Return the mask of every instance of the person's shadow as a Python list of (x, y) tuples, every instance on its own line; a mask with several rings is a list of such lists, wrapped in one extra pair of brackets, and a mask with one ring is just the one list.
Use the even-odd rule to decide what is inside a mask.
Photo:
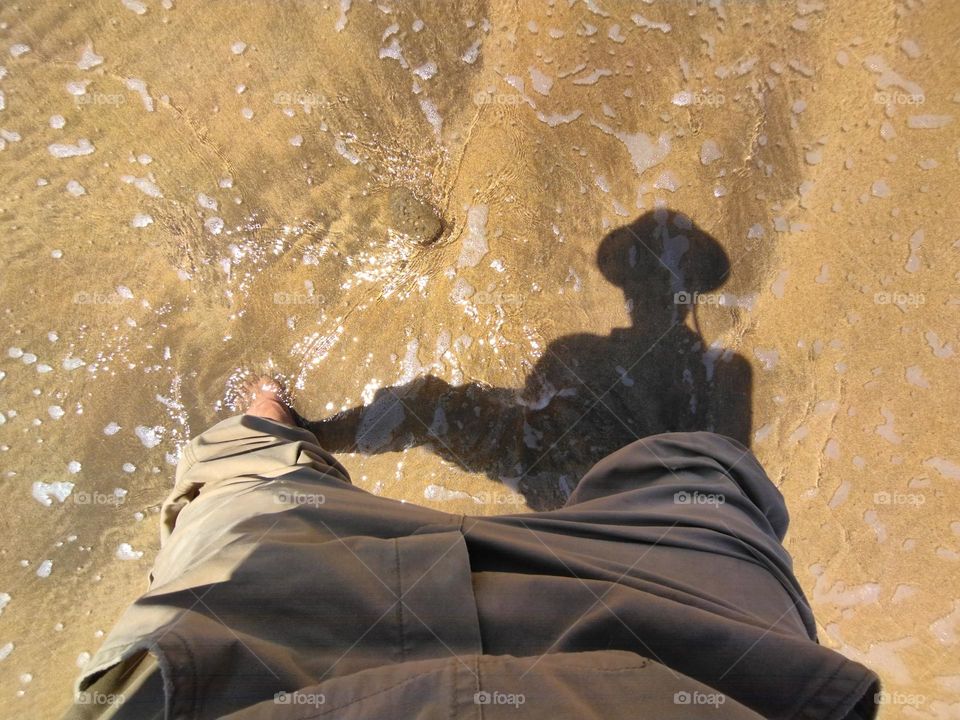
[(745, 358), (722, 348), (708, 347), (699, 332), (688, 327), (688, 319), (696, 320), (696, 302), (717, 302), (719, 296), (702, 295), (721, 287), (730, 272), (729, 258), (718, 242), (683, 215), (663, 209), (646, 213), (633, 222), (610, 232), (599, 245), (596, 262), (606, 279), (623, 289), (633, 324), (604, 336), (585, 333), (564, 336), (550, 343), (521, 388), (498, 388), (476, 383), (454, 386), (434, 376), (423, 376), (405, 385), (380, 389), (369, 406), (354, 408), (322, 421), (303, 421), (329, 452), (378, 453), (422, 445), (471, 472), (482, 472), (522, 493), (531, 509), (546, 510), (561, 507), (581, 476), (599, 459), (642, 437), (665, 432), (705, 430), (728, 435), (748, 446), (751, 432), (751, 367)]

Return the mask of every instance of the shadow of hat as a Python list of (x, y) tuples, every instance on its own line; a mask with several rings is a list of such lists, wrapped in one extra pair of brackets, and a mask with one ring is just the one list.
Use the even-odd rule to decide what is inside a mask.
[(598, 247), (597, 263), (606, 280), (623, 289), (630, 298), (639, 292), (654, 293), (669, 292), (680, 289), (673, 284), (675, 271), (670, 269), (670, 254), (679, 255), (678, 267), (682, 281), (682, 289), (688, 292), (708, 292), (721, 286), (727, 278), (731, 268), (728, 256), (720, 244), (685, 215), (671, 210), (647, 211), (630, 224), (618, 227), (606, 235)]

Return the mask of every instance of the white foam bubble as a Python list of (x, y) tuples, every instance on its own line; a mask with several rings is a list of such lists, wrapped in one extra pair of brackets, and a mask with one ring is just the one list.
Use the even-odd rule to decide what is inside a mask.
[(138, 15), (145, 15), (148, 9), (146, 5), (139, 0), (121, 0), (124, 7)]
[(675, 192), (680, 186), (680, 182), (674, 174), (669, 170), (663, 170), (654, 182), (654, 187), (657, 189), (665, 190), (669, 192)]
[(886, 181), (881, 179), (874, 181), (871, 187), (871, 193), (874, 197), (883, 198), (889, 197), (891, 195), (891, 191)]
[(435, 104), (427, 98), (421, 98), (419, 102), (421, 109), (429, 123), (433, 128), (435, 136), (439, 139), (441, 137), (441, 133), (443, 120)]
[(597, 68), (588, 75), (572, 80), (572, 84), (577, 85), (595, 85), (601, 78), (613, 75), (613, 71), (605, 68)]
[(66, 158), (89, 155), (96, 151), (94, 146), (87, 138), (80, 138), (74, 145), (58, 143), (48, 144), (48, 151), (53, 157), (62, 158)]
[(929, 388), (930, 386), (928, 381), (924, 375), (922, 368), (916, 365), (908, 366), (905, 370), (905, 375), (907, 382), (918, 387), (925, 388)]
[(914, 39), (906, 38), (901, 41), (900, 48), (910, 59), (915, 59), (921, 56), (921, 51), (918, 44)]
[(550, 76), (541, 71), (536, 66), (530, 66), (528, 69), (534, 91), (542, 95), (547, 96), (550, 92), (554, 83), (554, 79)]
[(776, 298), (783, 299), (785, 292), (786, 282), (789, 276), (789, 270), (781, 270), (778, 274), (771, 286), (771, 291)]
[(436, 63), (432, 61), (428, 61), (414, 69), (413, 73), (424, 80), (428, 80), (434, 76), (437, 72), (438, 68)]
[(92, 44), (88, 43), (85, 48), (80, 58), (77, 63), (77, 67), (82, 70), (87, 70), (97, 66), (103, 63), (104, 59), (103, 57), (94, 52)]
[(70, 95), (77, 97), (82, 96), (86, 94), (87, 88), (91, 81), (87, 80), (81, 80), (79, 81), (70, 81), (66, 83), (65, 88)]
[(405, 69), (409, 67), (400, 47), (398, 39), (394, 36), (388, 46), (379, 49), (378, 56), (381, 59), (391, 59), (395, 60)]
[(127, 88), (139, 94), (145, 109), (149, 112), (154, 112), (154, 101), (148, 90), (146, 82), (137, 78), (127, 78), (125, 81)]
[(71, 180), (66, 183), (65, 189), (67, 193), (75, 197), (78, 197), (86, 194), (86, 190), (77, 180)]
[(945, 359), (951, 357), (955, 354), (954, 349), (952, 344), (946, 341), (941, 341), (937, 333), (929, 329), (924, 336), (935, 357), (941, 359)]
[(887, 61), (882, 56), (874, 54), (866, 57), (863, 62), (863, 66), (868, 70), (878, 75), (876, 82), (877, 89), (884, 90), (890, 87), (898, 87), (916, 98), (921, 98), (925, 96), (922, 87), (917, 83), (902, 77), (888, 65)]
[(461, 59), (464, 63), (473, 64), (479, 57), (482, 39), (478, 39), (462, 54)]
[(204, 225), (208, 232), (214, 235), (218, 235), (221, 234), (225, 226), (223, 219), (219, 217), (212, 217), (205, 220)]
[(549, 114), (541, 112), (537, 112), (537, 119), (551, 127), (555, 127), (562, 124), (567, 124), (572, 122), (579, 118), (584, 113), (579, 109), (566, 114), (560, 113), (553, 113)]
[(722, 154), (716, 141), (708, 139), (702, 143), (700, 151), (700, 163), (706, 166), (709, 165), (722, 157)]
[(917, 229), (911, 236), (909, 240), (910, 252), (908, 259), (905, 265), (905, 270), (911, 273), (916, 272), (921, 269), (921, 262), (920, 251), (924, 238), (924, 229)]
[(134, 433), (146, 448), (151, 449), (160, 444), (164, 430), (162, 426), (155, 426), (151, 427), (145, 426), (135, 426)]
[(55, 498), (60, 504), (66, 501), (75, 486), (72, 482), (58, 481), (48, 483), (37, 481), (33, 483), (31, 492), (33, 497), (44, 506), (51, 506)]
[(960, 465), (941, 457), (933, 457), (923, 461), (923, 465), (933, 468), (944, 477), (953, 480), (960, 481)]
[(120, 179), (125, 183), (133, 186), (141, 192), (146, 195), (153, 198), (162, 198), (163, 195), (160, 189), (152, 180), (149, 175), (142, 178), (131, 175), (123, 175)]
[(649, 30), (659, 30), (660, 32), (667, 33), (671, 31), (671, 24), (664, 22), (662, 23), (649, 20), (638, 13), (631, 15), (632, 21), (639, 27)]
[[(348, 21), (348, 14), (350, 10), (352, 2), (351, 0), (339, 0), (339, 15), (334, 27), (337, 32), (340, 32), (345, 29)], [(415, 21), (415, 26), (417, 22), (423, 22), (419, 21)]]
[(907, 127), (913, 129), (938, 129), (946, 126), (953, 122), (954, 116), (950, 115), (941, 115), (925, 114), (923, 115), (910, 115), (907, 119)]
[(471, 495), (462, 491), (451, 490), (440, 485), (430, 484), (425, 487), (423, 493), (423, 497), (428, 500), (439, 501), (460, 500), (458, 499), (468, 500), (473, 499)]
[(764, 370), (771, 370), (776, 366), (779, 359), (779, 351), (775, 349), (771, 349), (755, 348), (754, 353), (757, 358), (761, 363)]
[(467, 215), (467, 236), (463, 242), (457, 263), (457, 267), (475, 267), (489, 250), (486, 239), (486, 225), (488, 217), (488, 207), (484, 205), (476, 205), (469, 208)]
[(129, 543), (120, 543), (115, 553), (116, 558), (122, 560), (139, 560), (143, 555), (143, 551), (135, 551)]
[(594, 126), (615, 137), (624, 144), (632, 160), (636, 173), (640, 175), (650, 168), (662, 162), (671, 151), (670, 136), (665, 133), (660, 134), (656, 141), (643, 132), (629, 133), (613, 130), (607, 126), (594, 122)]
[(892, 412), (884, 408), (881, 413), (885, 419), (885, 423), (875, 426), (875, 432), (889, 442), (893, 444), (900, 444), (903, 440), (902, 436), (897, 433), (894, 428), (894, 416)]

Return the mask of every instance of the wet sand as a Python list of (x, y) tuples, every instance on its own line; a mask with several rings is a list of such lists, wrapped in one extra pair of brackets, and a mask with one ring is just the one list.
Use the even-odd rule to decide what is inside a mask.
[(786, 497), (793, 521), (786, 542), (820, 623), (821, 641), (881, 673), (884, 718), (960, 718), (960, 678), (955, 661), (960, 630), (960, 445), (956, 431), (960, 307), (957, 202), (960, 6), (940, 2), (488, 3), (203, 3), (180, 0), (114, 0), (98, 4), (6, 3), (0, 6), (0, 230), (4, 245), (0, 363), (0, 467), (6, 496), (0, 552), (0, 717), (54, 717), (66, 708), (76, 673), (127, 603), (143, 591), (158, 541), (157, 507), (170, 487), (180, 444), (231, 412), (244, 375), (265, 371), (285, 379), (299, 411), (366, 490), (459, 513), (495, 513), (557, 506), (589, 464), (634, 437), (674, 429), (712, 429), (747, 442)]

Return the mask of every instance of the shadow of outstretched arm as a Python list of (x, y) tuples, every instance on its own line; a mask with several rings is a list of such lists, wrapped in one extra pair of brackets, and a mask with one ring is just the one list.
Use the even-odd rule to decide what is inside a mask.
[(404, 385), (379, 389), (370, 405), (352, 408), (322, 420), (303, 420), (302, 424), (317, 436), (321, 446), (333, 453), (352, 453), (373, 454), (401, 450), (418, 446), (427, 446), (443, 459), (456, 464), (468, 472), (480, 472), (499, 480), (518, 463), (518, 442), (522, 439), (523, 407), (519, 404), (517, 391), (474, 383), (455, 386), (435, 376), (422, 376)]

